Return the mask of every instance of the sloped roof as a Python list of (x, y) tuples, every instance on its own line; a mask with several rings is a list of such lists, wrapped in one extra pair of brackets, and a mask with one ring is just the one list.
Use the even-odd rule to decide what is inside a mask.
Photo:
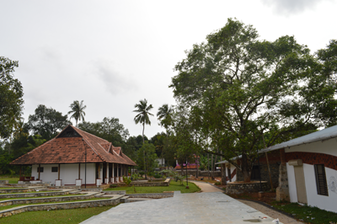
[[(104, 162), (131, 165), (136, 165), (132, 160), (123, 153), (120, 147), (115, 147), (109, 142), (103, 139), (79, 129), (69, 124), (61, 133), (54, 138), (13, 161), (9, 164), (16, 165), (47, 164), (68, 163), (83, 163), (86, 161), (87, 163)], [(87, 155), (85, 160), (85, 151)]]
[(308, 134), (282, 143), (263, 149), (258, 152), (266, 152), (284, 148), (296, 146), (324, 140), (337, 137), (337, 125), (319, 131)]

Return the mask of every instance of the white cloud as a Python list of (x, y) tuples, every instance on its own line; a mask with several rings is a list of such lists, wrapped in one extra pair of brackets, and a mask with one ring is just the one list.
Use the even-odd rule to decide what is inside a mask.
[(288, 15), (300, 13), (313, 8), (318, 4), (325, 1), (332, 1), (330, 0), (262, 0), (262, 1), (265, 5), (273, 7), (274, 12), (278, 13), (276, 14), (281, 14)]

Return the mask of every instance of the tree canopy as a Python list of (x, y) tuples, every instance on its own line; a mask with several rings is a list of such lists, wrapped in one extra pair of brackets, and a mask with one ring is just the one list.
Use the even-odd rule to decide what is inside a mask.
[(8, 138), (13, 131), (17, 123), (20, 121), (22, 113), (23, 105), (24, 101), (23, 100), (23, 89), (20, 81), (14, 78), (13, 72), (15, 71), (15, 67), (18, 67), (18, 61), (13, 61), (7, 58), (0, 56), (0, 138)]
[(78, 121), (82, 121), (86, 120), (84, 118), (85, 114), (84, 110), (86, 107), (87, 106), (83, 104), (83, 99), (80, 103), (78, 100), (76, 100), (70, 105), (71, 111), (68, 112), (68, 114), (71, 114), (70, 118), (74, 118), (76, 122), (76, 128), (78, 125)]
[(56, 110), (52, 108), (48, 108), (44, 105), (39, 105), (35, 110), (35, 114), (31, 115), (29, 115), (28, 122), (28, 127), (30, 131), (41, 136), (48, 141), (54, 137), (70, 123), (67, 118), (67, 115), (62, 115), (62, 113), (57, 111)]
[[(233, 19), (228, 19), (227, 24), (219, 30), (206, 36), (207, 43), (195, 44), (192, 49), (186, 52), (187, 57), (174, 67), (178, 73), (172, 80), (171, 86), (178, 104), (187, 107), (189, 111), (189, 121), (199, 134), (204, 136), (204, 143), (211, 139), (210, 144), (204, 148), (209, 152), (208, 147), (221, 149), (219, 155), (224, 156), (227, 160), (236, 156), (242, 156), (242, 164), (233, 164), (243, 172), (246, 181), (248, 181), (251, 168), (259, 149), (264, 148), (263, 139), (264, 134), (267, 133), (266, 142), (268, 146), (276, 143), (280, 136), (291, 132), (308, 131), (337, 122), (327, 119), (327, 113), (319, 113), (323, 110), (319, 102), (324, 102), (325, 108), (334, 108), (336, 104), (334, 97), (336, 82), (331, 82), (331, 72), (325, 72), (317, 57), (311, 55), (309, 50), (306, 46), (298, 44), (293, 36), (283, 36), (274, 41), (259, 40), (257, 31), (252, 26)], [(329, 52), (320, 52), (323, 61), (324, 53), (329, 54)]]
[(151, 125), (151, 122), (149, 116), (153, 116), (153, 114), (149, 111), (154, 108), (153, 107), (152, 104), (148, 105), (148, 103), (146, 99), (142, 100), (140, 100), (138, 104), (135, 104), (135, 109), (133, 112), (139, 113), (135, 116), (134, 120), (136, 124), (141, 123), (143, 126), (142, 137), (143, 135), (143, 144), (144, 142), (144, 136), (145, 126), (146, 124)]

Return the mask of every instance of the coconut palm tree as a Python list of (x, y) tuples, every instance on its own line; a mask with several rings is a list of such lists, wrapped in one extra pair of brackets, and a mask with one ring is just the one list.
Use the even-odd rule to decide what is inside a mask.
[[(154, 115), (149, 112), (153, 107), (152, 104), (148, 105), (147, 106), (147, 101), (145, 98), (144, 100), (140, 100), (140, 102), (133, 107), (137, 108), (132, 112), (136, 112), (139, 113), (135, 116), (134, 120), (136, 124), (141, 123), (143, 126), (142, 136), (143, 138), (143, 146), (144, 144), (144, 138), (145, 124), (147, 124), (151, 125), (151, 122), (149, 118), (149, 115), (153, 116)], [(145, 149), (144, 151), (144, 161), (145, 175), (145, 179), (147, 179), (146, 161), (145, 156)]]
[(143, 145), (144, 143), (144, 136), (145, 126), (146, 124), (151, 125), (151, 122), (149, 118), (149, 115), (153, 116), (154, 115), (149, 112), (153, 107), (152, 104), (148, 105), (147, 106), (147, 101), (145, 98), (144, 100), (140, 100), (140, 102), (133, 107), (137, 108), (132, 112), (135, 112), (139, 113), (135, 116), (134, 120), (136, 124), (141, 123), (143, 126), (142, 136), (143, 138)]
[(168, 104), (164, 104), (161, 108), (160, 106), (157, 113), (157, 117), (159, 121), (160, 119), (160, 125), (164, 127), (167, 130), (170, 125), (172, 122), (172, 116), (174, 109), (173, 111), (173, 106), (170, 106), (169, 108)]
[(71, 111), (68, 112), (68, 114), (73, 114), (69, 117), (72, 118), (74, 118), (76, 121), (76, 128), (78, 125), (78, 121), (80, 120), (84, 121), (84, 118), (85, 114), (84, 110), (86, 107), (86, 105), (83, 105), (83, 99), (80, 103), (78, 100), (76, 100), (70, 105)]

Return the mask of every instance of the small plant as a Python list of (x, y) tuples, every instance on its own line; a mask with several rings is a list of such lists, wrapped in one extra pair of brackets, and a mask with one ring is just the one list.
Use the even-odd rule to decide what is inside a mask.
[(221, 185), (221, 182), (215, 182), (215, 185)]
[(10, 177), (13, 177), (15, 175), (15, 171), (14, 171), (10, 169), (9, 168), (10, 173)]
[(131, 178), (123, 176), (123, 181), (128, 187), (130, 185), (132, 181)]

